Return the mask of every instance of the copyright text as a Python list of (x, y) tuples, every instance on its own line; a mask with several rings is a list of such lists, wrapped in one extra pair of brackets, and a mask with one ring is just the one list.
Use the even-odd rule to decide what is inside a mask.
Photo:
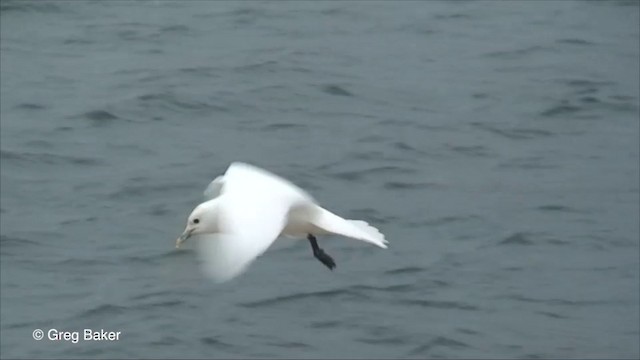
[(104, 329), (97, 330), (89, 329), (83, 329), (83, 331), (66, 331), (53, 328), (46, 331), (46, 332), (40, 329), (35, 329), (32, 334), (34, 339), (38, 341), (45, 339), (52, 341), (61, 341), (70, 342), (75, 344), (81, 341), (120, 341), (121, 331), (108, 331)]

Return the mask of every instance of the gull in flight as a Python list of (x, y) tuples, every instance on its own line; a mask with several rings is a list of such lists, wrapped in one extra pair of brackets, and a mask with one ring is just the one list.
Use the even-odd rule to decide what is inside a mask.
[(225, 282), (243, 273), (255, 259), (261, 255), (281, 236), (309, 240), (314, 257), (331, 270), (336, 266), (334, 260), (320, 248), (316, 237), (323, 235), (337, 235), (359, 240), (375, 245), (381, 248), (387, 248), (388, 242), (380, 231), (364, 221), (344, 219), (318, 205), (310, 195), (289, 181), (256, 166), (240, 162), (233, 162), (222, 176), (215, 178), (209, 185), (204, 193), (206, 201), (196, 206), (189, 216), (185, 230), (176, 241), (176, 249), (191, 236), (198, 235), (197, 252), (204, 273), (217, 282)]

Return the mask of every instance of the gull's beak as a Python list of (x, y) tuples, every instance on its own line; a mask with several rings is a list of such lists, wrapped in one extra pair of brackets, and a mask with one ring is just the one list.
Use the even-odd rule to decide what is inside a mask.
[(183, 233), (177, 238), (176, 243), (176, 248), (179, 248), (182, 243), (188, 239), (191, 235), (194, 229), (190, 229), (187, 227)]

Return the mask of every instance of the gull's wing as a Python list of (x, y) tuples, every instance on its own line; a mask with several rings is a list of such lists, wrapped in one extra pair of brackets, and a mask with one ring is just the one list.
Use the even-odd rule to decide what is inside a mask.
[(203, 193), (205, 200), (210, 200), (219, 196), (224, 183), (224, 177), (222, 176), (218, 176), (210, 183)]
[(286, 224), (289, 211), (294, 205), (310, 200), (307, 194), (287, 181), (263, 170), (242, 163), (233, 163), (224, 175), (224, 184), (221, 189), (220, 204), (218, 208), (219, 233), (202, 236), (198, 242), (199, 246), (198, 250), (204, 272), (214, 280), (220, 282), (229, 280), (244, 272), (254, 260), (268, 249), (277, 238)]
[(265, 170), (252, 165), (240, 162), (233, 162), (229, 167), (224, 175), (223, 185), (220, 193), (239, 192), (245, 193), (248, 191), (258, 194), (264, 192), (268, 192), (274, 196), (278, 197), (285, 198), (292, 202), (299, 201), (305, 201), (316, 202), (308, 193), (291, 182), (279, 176)]
[(210, 200), (219, 196), (223, 191), (227, 191), (229, 187), (225, 188), (225, 183), (233, 183), (233, 188), (240, 189), (245, 189), (255, 187), (255, 184), (261, 184), (261, 187), (270, 191), (279, 191), (283, 194), (287, 194), (294, 197), (302, 197), (313, 202), (313, 198), (305, 191), (289, 181), (265, 170), (252, 165), (240, 162), (234, 162), (229, 167), (225, 174), (217, 177), (208, 185), (203, 194), (205, 200)]
[(198, 251), (204, 273), (217, 282), (223, 282), (231, 279), (243, 273), (255, 259), (267, 250), (276, 239), (284, 227), (289, 208), (289, 204), (281, 202), (277, 203), (269, 196), (258, 198), (246, 196), (229, 196), (225, 195), (218, 214), (220, 233), (204, 235), (198, 242)]

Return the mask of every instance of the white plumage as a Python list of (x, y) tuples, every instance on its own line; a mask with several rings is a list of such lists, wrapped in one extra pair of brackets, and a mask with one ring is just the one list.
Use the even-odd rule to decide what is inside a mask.
[(205, 274), (218, 282), (230, 280), (244, 272), (253, 261), (267, 250), (280, 235), (296, 238), (303, 238), (309, 235), (339, 235), (367, 242), (382, 248), (387, 248), (387, 242), (383, 234), (376, 228), (361, 220), (350, 220), (344, 219), (317, 205), (314, 199), (303, 190), (287, 180), (258, 167), (240, 162), (233, 162), (223, 176), (219, 176), (210, 183), (204, 193), (206, 201), (195, 208), (189, 216), (187, 227), (181, 237), (177, 239), (176, 248), (189, 236), (199, 234), (197, 250)]

